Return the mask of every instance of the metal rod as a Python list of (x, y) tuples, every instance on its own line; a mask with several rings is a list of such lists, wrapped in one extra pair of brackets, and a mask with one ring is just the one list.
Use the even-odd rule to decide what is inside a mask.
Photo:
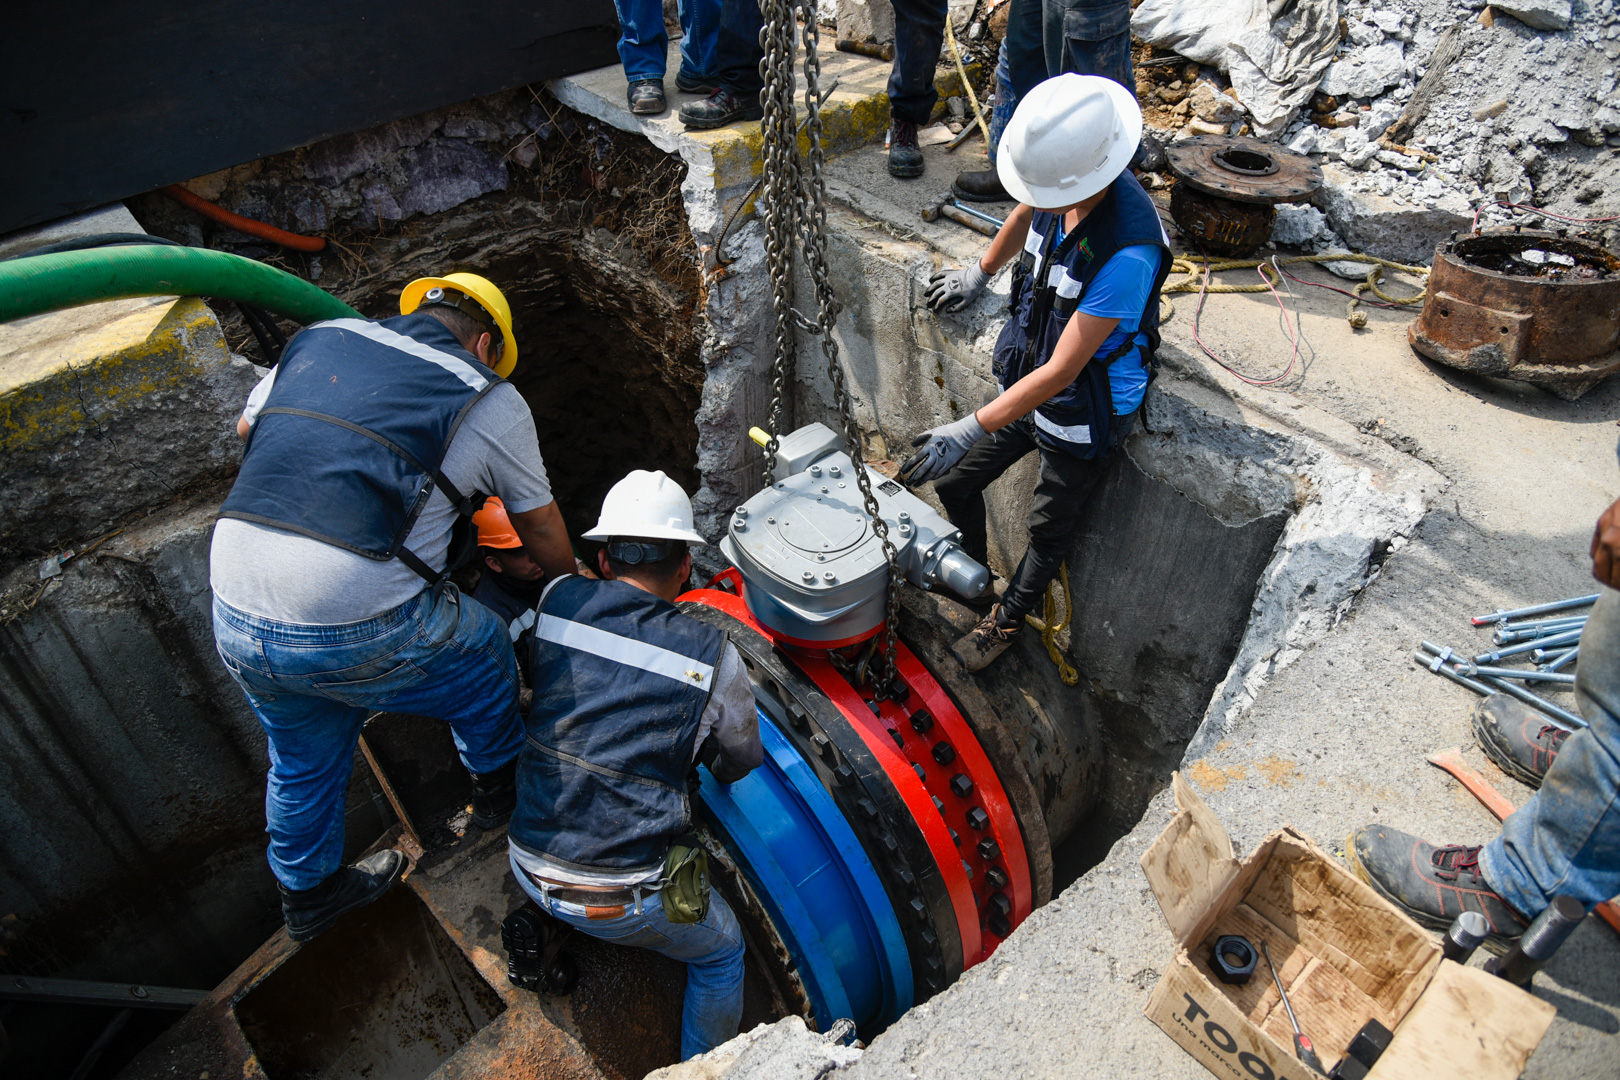
[(1553, 659), (1544, 669), (1549, 672), (1555, 672), (1577, 659), (1579, 651), (1578, 645)]
[(999, 228), (1005, 224), (1005, 220), (978, 210), (965, 204), (959, 199), (953, 199), (951, 204), (959, 209)]
[(1585, 620), (1577, 620), (1520, 630), (1498, 629), (1493, 635), (1493, 641), (1498, 644), (1508, 644), (1545, 638), (1569, 631), (1584, 629)]
[(68, 1080), (87, 1080), (107, 1048), (127, 1024), (133, 1013), (133, 1009), (127, 1007), (119, 1010), (105, 1026), (100, 1034), (89, 1047)]
[[(1444, 664), (1444, 660), (1437, 655), (1432, 657), (1422, 652), (1415, 652), (1412, 659), (1432, 672), (1443, 676), (1483, 696), (1490, 696), (1494, 691), (1488, 686), (1459, 674)], [(1430, 643), (1424, 642), (1425, 649), (1430, 648)]]
[(1503, 610), (1487, 615), (1472, 617), (1471, 622), (1476, 626), (1496, 622), (1504, 622), (1510, 619), (1543, 614), (1594, 604), (1600, 594), (1592, 594), (1587, 596), (1571, 598), (1565, 600), (1508, 611)]
[(1560, 684), (1572, 684), (1576, 681), (1573, 675), (1546, 672), (1538, 670), (1514, 669), (1468, 664), (1459, 666), (1460, 673), (1471, 676), (1493, 676), (1499, 678), (1548, 682)]
[(1474, 663), (1485, 664), (1495, 663), (1505, 657), (1529, 652), (1539, 649), (1548, 649), (1554, 646), (1579, 643), (1582, 630), (1572, 630), (1564, 633), (1538, 639), (1534, 641), (1476, 655), (1473, 659)]
[(1518, 632), (1541, 628), (1555, 628), (1569, 625), (1584, 624), (1590, 616), (1581, 615), (1577, 616), (1569, 616), (1519, 623), (1501, 623), (1499, 629), (1510, 632)]

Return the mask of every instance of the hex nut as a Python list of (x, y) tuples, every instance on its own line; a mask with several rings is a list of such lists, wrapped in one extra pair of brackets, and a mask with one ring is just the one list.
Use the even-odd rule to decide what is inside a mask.
[(1240, 935), (1224, 935), (1218, 938), (1211, 952), (1210, 965), (1221, 982), (1231, 985), (1241, 985), (1246, 983), (1253, 974), (1259, 954), (1248, 939)]
[(982, 807), (975, 806), (969, 809), (966, 815), (967, 822), (975, 831), (981, 831), (988, 827), (990, 823), (988, 815)]
[(934, 745), (932, 749), (932, 755), (939, 765), (948, 765), (956, 759), (956, 750), (947, 742), (942, 740)]
[(966, 774), (958, 773), (953, 776), (949, 785), (952, 792), (958, 797), (965, 798), (970, 795), (974, 788), (973, 781)]

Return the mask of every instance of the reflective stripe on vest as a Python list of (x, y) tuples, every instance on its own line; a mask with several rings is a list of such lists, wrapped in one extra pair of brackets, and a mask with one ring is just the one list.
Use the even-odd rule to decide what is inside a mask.
[(542, 613), (536, 623), (536, 635), (544, 640), (706, 690), (712, 683), (714, 666), (670, 650), (589, 626)]

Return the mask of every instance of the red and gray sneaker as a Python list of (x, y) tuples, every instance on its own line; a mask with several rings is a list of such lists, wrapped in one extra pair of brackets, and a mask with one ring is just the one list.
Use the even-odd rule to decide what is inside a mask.
[(1546, 772), (1556, 758), (1563, 743), (1572, 733), (1552, 723), (1545, 714), (1504, 694), (1497, 693), (1482, 699), (1474, 711), (1472, 725), (1479, 746), (1496, 765), (1512, 778), (1538, 789)]
[(1492, 929), (1485, 944), (1500, 953), (1522, 934), (1528, 923), (1493, 890), (1482, 875), (1478, 862), (1480, 846), (1434, 846), (1419, 838), (1382, 825), (1367, 825), (1350, 836), (1346, 844), (1346, 857), (1354, 874), (1424, 927), (1442, 931), (1465, 910), (1482, 913)]

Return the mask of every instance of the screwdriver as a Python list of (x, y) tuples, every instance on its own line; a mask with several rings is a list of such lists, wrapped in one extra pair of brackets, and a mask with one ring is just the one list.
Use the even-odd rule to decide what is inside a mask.
[(1294, 1046), (1297, 1057), (1309, 1067), (1325, 1075), (1326, 1071), (1309, 1037), (1302, 1032), (1299, 1023), (1270, 956), (1266, 943), (1262, 940), (1260, 944), (1294, 1031)]

